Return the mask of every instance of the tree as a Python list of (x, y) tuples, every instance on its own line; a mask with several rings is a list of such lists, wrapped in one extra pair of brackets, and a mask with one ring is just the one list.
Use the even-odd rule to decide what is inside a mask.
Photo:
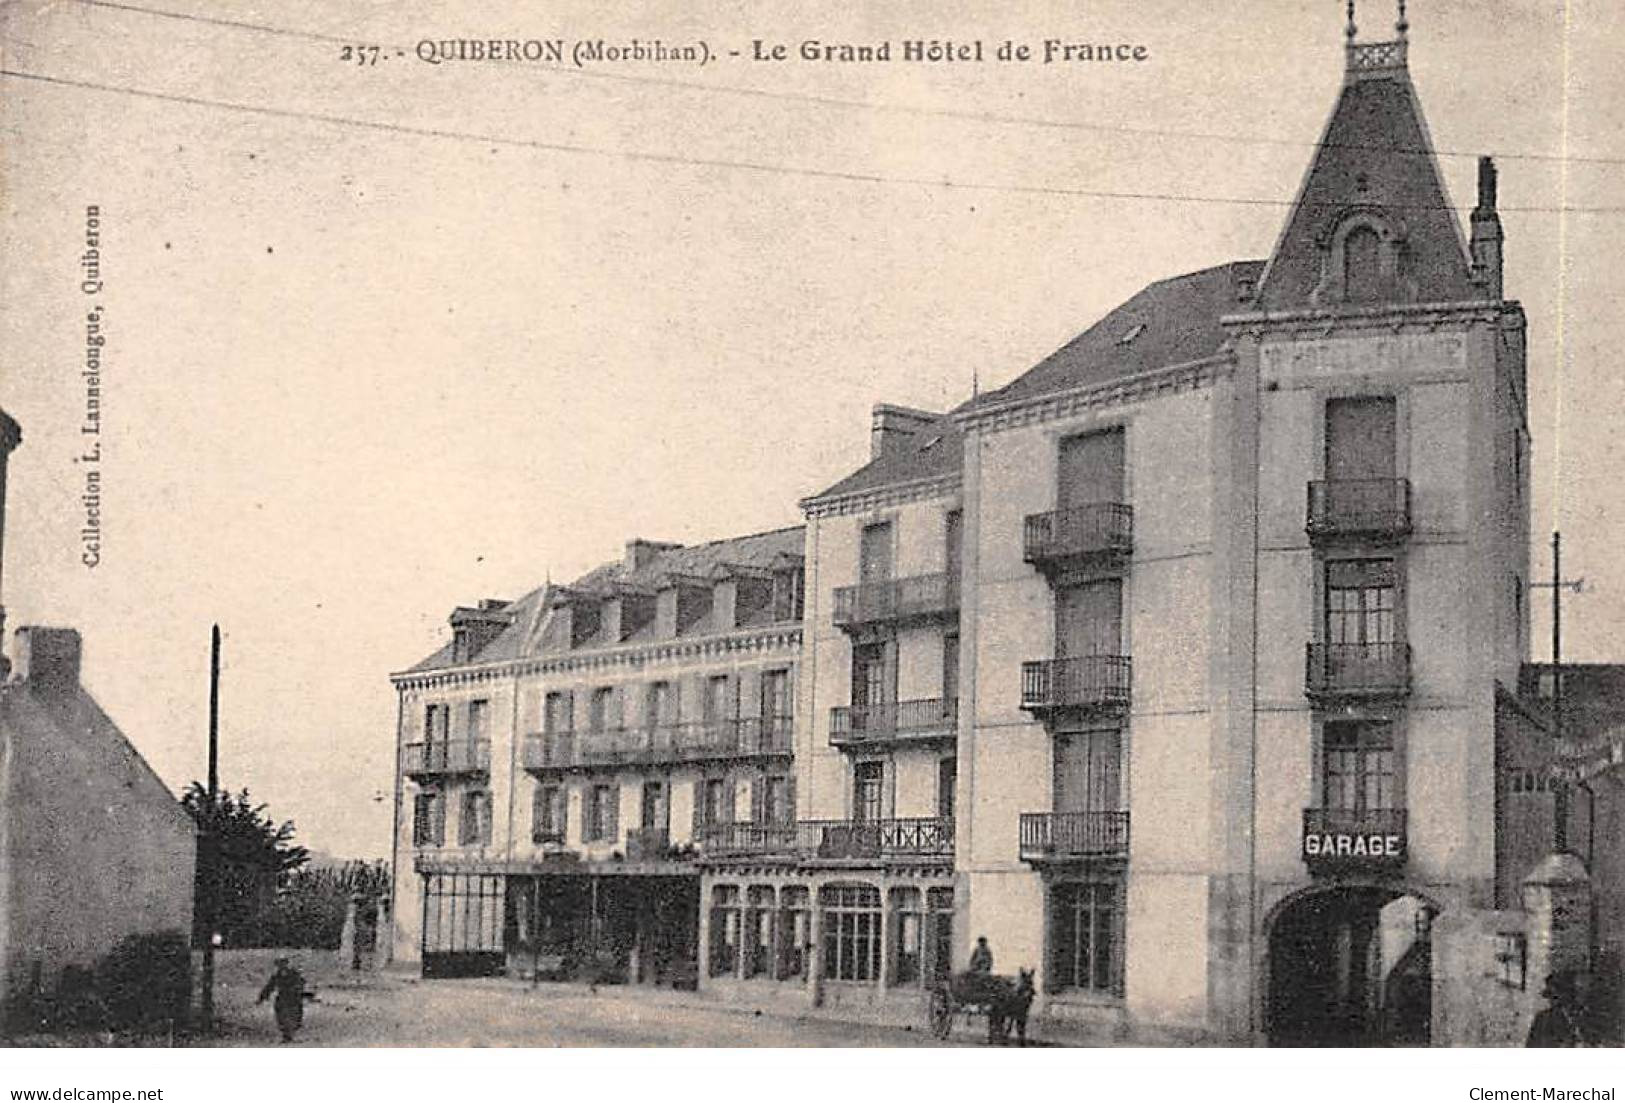
[(333, 949), (339, 947), (345, 918), (353, 900), (357, 906), (357, 936), (363, 946), (373, 944), (378, 904), (389, 896), (390, 874), (384, 862), (349, 861), (339, 866), (305, 867), (290, 873), (278, 891), (273, 905), (264, 912), (259, 932), (263, 945)]
[[(305, 848), (293, 844), (295, 829), (291, 820), (277, 824), (266, 814), (266, 804), (254, 804), (246, 788), (235, 794), (220, 790), (211, 809), (206, 787), (194, 780), (180, 800), (202, 832), (214, 835), (218, 857), (218, 890), (215, 928), (229, 944), (239, 945), (256, 943), (259, 914), (274, 901), (276, 891), (290, 873), (307, 863), (310, 854)], [(203, 930), (205, 877), (203, 861), (207, 848), (200, 846), (194, 893), (195, 939), (206, 939), (210, 933)]]

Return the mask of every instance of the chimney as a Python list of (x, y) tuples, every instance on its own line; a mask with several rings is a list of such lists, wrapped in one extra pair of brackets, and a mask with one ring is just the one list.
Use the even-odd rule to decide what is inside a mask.
[(871, 460), (895, 454), (918, 443), (918, 436), (943, 415), (920, 410), (887, 404), (876, 404), (872, 410)]
[(1497, 210), (1497, 192), (1498, 174), (1492, 159), (1486, 156), (1478, 158), (1478, 202), (1471, 215), (1470, 247), (1474, 279), (1485, 287), (1488, 298), (1499, 302), (1503, 297), (1503, 233)]
[(74, 629), (25, 626), (16, 631), (17, 679), (42, 695), (64, 695), (74, 690), (79, 684), (81, 660), (81, 641), (79, 633)]
[(449, 619), (453, 632), (453, 661), (458, 664), (472, 661), (512, 622), (512, 615), (508, 610), (510, 602), (500, 599), (482, 599), (475, 608), (461, 607), (454, 610)]
[[(20, 445), (22, 437), (20, 425), (0, 409), (0, 580), (3, 580), (6, 486), (6, 475), (10, 453)], [(0, 642), (4, 639), (5, 615), (3, 585), (0, 585)], [(0, 654), (0, 681), (7, 676), (11, 667), (10, 661)]]
[(679, 549), (683, 546), (677, 543), (661, 542), (635, 538), (626, 542), (623, 567), (627, 575), (647, 567), (660, 553)]

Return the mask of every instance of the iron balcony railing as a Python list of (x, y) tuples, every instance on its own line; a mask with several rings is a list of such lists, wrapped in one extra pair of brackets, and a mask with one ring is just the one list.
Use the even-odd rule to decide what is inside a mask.
[(1019, 816), (1019, 851), (1022, 860), (1035, 861), (1098, 857), (1126, 857), (1129, 844), (1129, 813), (1125, 811), (1087, 811), (1079, 812), (1025, 813)]
[(1408, 644), (1393, 642), (1374, 643), (1309, 643), (1306, 650), (1306, 693), (1313, 698), (1397, 696), (1409, 695), (1411, 686), (1411, 652)]
[(487, 772), (490, 765), (490, 740), (474, 740), (427, 741), (408, 744), (403, 748), (403, 771), (409, 776), (453, 775)]
[(841, 627), (945, 618), (957, 613), (959, 605), (958, 580), (945, 573), (906, 577), (837, 588), (834, 592), (833, 622)]
[(931, 817), (871, 820), (814, 820), (783, 824), (719, 824), (703, 827), (697, 838), (705, 854), (715, 856), (772, 854), (806, 861), (827, 860), (866, 860), (952, 857), (954, 850), (954, 823), (952, 819)]
[(1306, 808), (1303, 813), (1303, 859), (1312, 868), (1345, 867), (1396, 867), (1404, 864), (1408, 851), (1407, 810), (1393, 808), (1371, 809)]
[(796, 823), (721, 823), (701, 826), (696, 836), (696, 842), (705, 854), (716, 856), (739, 855), (770, 855), (793, 856), (799, 852), (800, 834)]
[(1341, 537), (1400, 538), (1411, 532), (1411, 486), (1406, 478), (1379, 478), (1374, 479), (1319, 480), (1309, 482), (1306, 530), (1311, 539), (1331, 539)]
[(710, 759), (786, 755), (792, 752), (793, 720), (789, 715), (671, 723), (644, 727), (546, 733), (526, 738), (522, 762), (526, 769), (540, 769), (690, 762)]
[(1022, 664), (1021, 707), (1031, 712), (1044, 712), (1067, 708), (1125, 708), (1130, 701), (1132, 678), (1132, 661), (1130, 657), (1117, 655), (1092, 655), (1026, 662)]
[(1097, 556), (1122, 556), (1131, 553), (1133, 545), (1133, 507), (1123, 503), (1101, 502), (1056, 511), (1027, 515), (1024, 522), (1023, 545), (1025, 562), (1041, 566)]
[(830, 744), (837, 747), (874, 744), (894, 740), (920, 739), (955, 735), (957, 727), (957, 700), (940, 698), (893, 702), (863, 706), (835, 706), (830, 712)]

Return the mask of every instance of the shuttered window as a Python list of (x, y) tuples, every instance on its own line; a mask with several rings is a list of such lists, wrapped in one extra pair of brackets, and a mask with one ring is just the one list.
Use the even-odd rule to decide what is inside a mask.
[(1121, 731), (1114, 729), (1057, 735), (1054, 740), (1054, 812), (1101, 812), (1121, 810)]
[(415, 846), (443, 846), (445, 839), (445, 804), (443, 795), (434, 792), (418, 793), (414, 798), (413, 819), (413, 842)]
[(613, 841), (618, 835), (619, 787), (611, 784), (592, 785), (586, 792), (587, 810), (584, 837), (591, 841)]
[(1104, 579), (1079, 586), (1069, 586), (1058, 590), (1056, 600), (1056, 658), (1074, 658), (1097, 655), (1119, 655), (1122, 651), (1122, 585), (1119, 579)]
[(533, 800), (533, 816), (532, 835), (534, 843), (563, 842), (565, 838), (567, 806), (564, 790), (555, 784), (537, 788)]
[(485, 845), (491, 841), (491, 794), (484, 790), (474, 790), (464, 794), (462, 803), (459, 830), (459, 844), (464, 845)]
[(1057, 508), (1062, 512), (1100, 503), (1120, 503), (1124, 496), (1124, 434), (1120, 426), (1106, 430), (1067, 438), (1061, 441), (1058, 464)]

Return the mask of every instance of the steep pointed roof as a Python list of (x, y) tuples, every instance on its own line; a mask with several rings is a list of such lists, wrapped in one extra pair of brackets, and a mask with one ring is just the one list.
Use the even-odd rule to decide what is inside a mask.
[(1295, 310), (1321, 305), (1316, 294), (1325, 278), (1331, 240), (1339, 224), (1363, 212), (1385, 220), (1401, 235), (1405, 249), (1402, 299), (1417, 302), (1463, 301), (1483, 297), (1474, 283), (1459, 220), (1446, 192), (1423, 114), (1407, 68), (1408, 43), (1402, 34), (1398, 41), (1348, 45), (1345, 82), (1261, 282), (1257, 304), (1267, 311)]

